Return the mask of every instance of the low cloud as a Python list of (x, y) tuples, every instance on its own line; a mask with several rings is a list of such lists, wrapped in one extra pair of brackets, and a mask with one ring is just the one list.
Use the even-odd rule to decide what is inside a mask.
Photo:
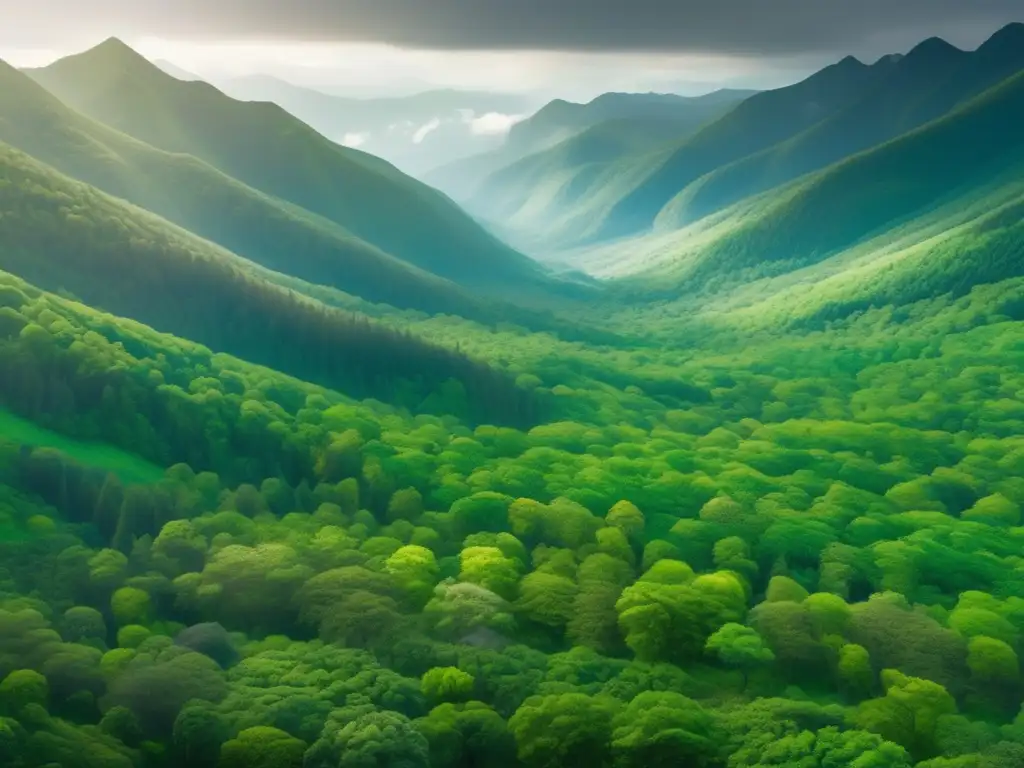
[(371, 137), (371, 134), (367, 132), (348, 132), (341, 138), (340, 143), (345, 146), (352, 148), (357, 148), (367, 143)]
[(435, 117), (417, 129), (412, 138), (413, 144), (421, 144), (429, 134), (441, 126), (441, 120)]
[(478, 117), (474, 117), (467, 121), (470, 127), (470, 132), (477, 136), (491, 136), (507, 134), (515, 124), (525, 119), (526, 115), (513, 115), (496, 112), (489, 112)]

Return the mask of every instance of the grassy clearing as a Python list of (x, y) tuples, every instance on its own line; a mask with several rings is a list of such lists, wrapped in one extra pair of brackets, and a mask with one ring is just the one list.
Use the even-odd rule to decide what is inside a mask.
[(61, 451), (85, 465), (100, 468), (115, 473), (125, 484), (141, 484), (155, 482), (163, 476), (164, 470), (136, 456), (106, 444), (79, 441), (51, 431), (0, 408), (0, 436), (9, 441), (39, 447), (50, 447)]

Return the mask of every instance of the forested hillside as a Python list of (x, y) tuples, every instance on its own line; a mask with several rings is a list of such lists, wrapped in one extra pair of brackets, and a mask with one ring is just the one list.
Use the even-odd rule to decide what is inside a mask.
[(379, 302), (431, 312), (449, 312), (482, 318), (487, 311), (449, 282), (399, 260), (351, 234), (333, 222), (244, 185), (195, 157), (158, 150), (76, 113), (23, 74), (0, 62), (0, 139), (67, 174), (168, 218), (173, 222), (269, 268)]
[[(1024, 116), (1024, 70), (955, 110), (952, 114), (876, 148), (857, 155), (732, 210), (709, 226), (710, 235), (689, 254), (656, 262), (652, 270), (660, 275), (653, 279), (662, 290), (674, 284), (697, 290), (713, 279), (727, 282), (781, 273), (826, 259), (869, 237), (889, 232), (888, 241), (894, 239), (893, 229), (929, 214), (933, 207), (960, 198), (966, 201), (986, 189), (997, 194), (1018, 179), (1024, 164), (1024, 148), (1014, 127)], [(934, 287), (941, 293), (962, 286), (1019, 273), (1019, 260), (993, 241), (983, 264), (963, 263), (952, 284)], [(992, 210), (976, 210), (976, 215), (986, 215), (977, 227), (977, 237), (994, 236), (1006, 227), (1016, 239), (1017, 208), (1013, 206), (991, 217)], [(664, 273), (672, 273), (675, 283), (665, 283)], [(687, 240), (683, 232), (677, 241), (681, 244)]]
[(406, 176), (378, 158), (334, 144), (272, 103), (237, 102), (204, 82), (182, 82), (165, 73), (117, 40), (110, 40), (98, 47), (28, 73), (65, 103), (95, 119), (159, 149), (191, 155), (251, 187), (327, 219), (387, 253), (437, 275), (471, 285), (498, 289), (543, 287), (547, 281), (536, 264), (489, 235), (444, 196)]
[[(566, 180), (566, 168), (548, 152), (518, 162), (524, 170), (542, 166), (550, 172), (496, 174), (486, 197), (498, 199), (498, 209), (488, 211), (484, 201), (479, 214), (497, 218), (519, 212), (518, 222), (541, 251), (555, 251), (606, 242), (651, 231), (672, 231), (866, 150), (885, 143), (948, 114), (1024, 68), (1024, 24), (1011, 24), (997, 32), (975, 51), (963, 51), (935, 37), (919, 44), (905, 55), (888, 55), (869, 65), (850, 56), (789, 87), (755, 93), (724, 114), (694, 130), (681, 130), (670, 140), (646, 142), (581, 173)], [(551, 186), (566, 185), (553, 198)]]
[(946, 114), (1024, 68), (1024, 23), (1003, 29), (973, 52), (965, 52), (937, 38), (924, 41), (904, 56), (883, 58), (871, 68), (878, 71), (878, 82), (862, 98), (852, 100), (842, 110), (776, 146), (718, 168), (687, 187), (660, 212), (655, 225), (673, 229), (741, 200), (908, 132)]
[(241, 259), (144, 212), (58, 174), (0, 143), (0, 238), (0, 266), (52, 291), (65, 290), (88, 303), (249, 360), (356, 395), (378, 397), (414, 407), (450, 378), (468, 390), (468, 401), (451, 403), (466, 416), (473, 411), (483, 416), (493, 404), (515, 423), (531, 417), (529, 397), (499, 374), (452, 351), (431, 346), (404, 333), (387, 330), (362, 317), (349, 315), (271, 283)]
[(632, 138), (636, 149), (640, 150), (638, 139), (645, 138), (647, 146), (662, 137), (680, 139), (693, 133), (703, 125), (726, 113), (754, 91), (722, 89), (699, 97), (685, 97), (672, 94), (638, 94), (606, 93), (585, 104), (556, 100), (549, 103), (530, 117), (513, 125), (502, 147), (448, 164), (429, 172), (425, 179), (484, 217), (497, 216), (508, 203), (498, 204), (491, 199), (493, 195), (525, 195), (553, 182), (557, 176), (584, 163), (610, 163), (625, 151), (625, 147), (608, 151), (594, 148), (595, 136)]

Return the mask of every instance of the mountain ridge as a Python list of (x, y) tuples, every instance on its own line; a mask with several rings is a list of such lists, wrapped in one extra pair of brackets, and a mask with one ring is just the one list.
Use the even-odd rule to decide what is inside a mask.
[[(447, 198), (398, 171), (380, 159), (334, 144), (275, 104), (235, 101), (208, 83), (184, 83), (163, 72), (120, 41), (112, 38), (99, 46), (28, 74), (76, 110), (166, 152), (192, 154), (249, 186), (332, 221), (384, 251), (435, 274), (461, 282), (502, 292), (515, 283), (541, 287), (549, 282), (541, 267), (488, 234)], [(405, 215), (403, 227), (393, 227), (390, 211), (401, 208)]]

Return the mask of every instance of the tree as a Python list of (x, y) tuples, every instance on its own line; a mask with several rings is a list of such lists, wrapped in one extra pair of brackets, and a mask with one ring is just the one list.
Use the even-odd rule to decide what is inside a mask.
[(12, 715), (17, 715), (23, 707), (34, 704), (46, 706), (49, 695), (49, 688), (46, 678), (34, 670), (14, 670), (6, 676), (0, 684), (0, 702), (5, 713)]
[(415, 720), (414, 725), (428, 740), (430, 747), (430, 764), (432, 768), (463, 768), (468, 765), (480, 768), (513, 768), (516, 764), (516, 745), (505, 721), (490, 707), (482, 703), (473, 701), (463, 704), (443, 704), (433, 709), (426, 717)]
[(788, 601), (800, 603), (809, 596), (808, 591), (798, 583), (792, 579), (785, 576), (774, 576), (770, 581), (767, 588), (765, 598), (765, 602), (777, 602)]
[(519, 758), (527, 766), (541, 768), (558, 765), (605, 766), (609, 759), (613, 720), (620, 706), (616, 700), (601, 696), (593, 697), (575, 693), (566, 693), (528, 698), (516, 711), (509, 721), (509, 727), (516, 739)]
[(972, 687), (978, 696), (984, 700), (993, 701), (1001, 708), (1012, 709), (1017, 707), (1019, 700), (1019, 689), (1020, 673), (1018, 656), (1012, 647), (1001, 640), (978, 635), (969, 641), (968, 648), (967, 664), (971, 672)]
[(876, 734), (858, 730), (843, 731), (835, 727), (827, 727), (816, 732), (806, 731), (787, 735), (766, 746), (757, 763), (749, 768), (766, 768), (782, 766), (816, 766), (841, 768), (911, 768), (910, 757), (902, 746), (883, 739)]
[[(191, 700), (218, 701), (228, 692), (221, 668), (212, 660), (205, 656), (186, 649), (160, 643), (155, 638), (138, 651), (138, 655), (125, 665), (111, 683), (104, 701), (104, 706), (125, 706), (138, 716), (140, 724), (147, 735), (166, 738), (172, 735), (175, 720), (183, 706)], [(153, 691), (160, 691), (160, 696), (154, 696)]]
[(578, 592), (578, 586), (571, 580), (564, 577), (535, 570), (522, 579), (519, 589), (519, 596), (515, 603), (516, 608), (530, 620), (557, 629), (565, 626), (572, 616), (574, 601)]
[(320, 737), (308, 750), (303, 764), (304, 768), (363, 768), (367, 766), (400, 766), (404, 768), (429, 768), (429, 745), (426, 738), (414, 727), (407, 717), (394, 711), (351, 711), (342, 708), (331, 713)]
[(681, 694), (672, 692), (645, 692), (635, 697), (614, 719), (611, 745), (617, 764), (625, 768), (650, 768), (655, 766), (702, 765), (715, 753), (715, 744), (711, 734), (713, 719), (699, 704)]
[(393, 522), (397, 520), (405, 520), (412, 521), (418, 518), (423, 512), (423, 500), (419, 491), (414, 488), (407, 488), (396, 491), (389, 500), (386, 514), (388, 522)]
[(863, 699), (870, 695), (875, 686), (875, 677), (868, 651), (860, 645), (850, 643), (844, 645), (840, 648), (837, 671), (840, 689), (850, 697), (855, 700)]
[(439, 568), (434, 553), (425, 547), (416, 545), (406, 545), (398, 549), (386, 559), (385, 568), (406, 595), (413, 606), (420, 608), (430, 597), (438, 580)]
[(421, 683), (421, 690), (428, 700), (438, 703), (450, 702), (455, 703), (468, 699), (473, 692), (475, 680), (473, 676), (455, 667), (437, 667), (429, 670), (423, 676)]
[(226, 742), (221, 746), (219, 768), (302, 768), (306, 743), (274, 727), (258, 726), (243, 730), (233, 739)]
[(937, 732), (942, 716), (957, 713), (955, 700), (943, 686), (931, 681), (907, 676), (896, 670), (883, 670), (881, 677), (886, 692), (884, 697), (863, 702), (859, 707), (855, 717), (858, 727), (877, 733), (886, 739), (904, 745), (918, 760), (935, 755)]
[(460, 580), (476, 584), (492, 591), (509, 600), (513, 599), (517, 590), (520, 566), (518, 561), (508, 558), (498, 547), (468, 547), (460, 552)]
[(69, 642), (76, 642), (95, 643), (101, 645), (105, 644), (107, 633), (107, 628), (102, 614), (93, 608), (81, 606), (75, 606), (65, 611), (61, 625), (61, 633), (64, 639)]
[(705, 647), (707, 651), (716, 654), (723, 663), (741, 670), (743, 674), (744, 687), (746, 686), (748, 671), (752, 668), (772, 662), (775, 657), (771, 650), (765, 645), (762, 637), (753, 629), (737, 623), (729, 623), (724, 625), (709, 637)]
[(745, 608), (745, 593), (736, 576), (727, 572), (703, 575), (687, 583), (689, 567), (675, 561), (665, 561), (664, 565), (658, 564), (633, 585), (624, 590), (616, 605), (620, 625), (627, 643), (641, 661), (682, 661), (696, 656), (703, 651), (707, 638), (723, 624), (742, 619)]
[(149, 622), (152, 611), (152, 603), (149, 594), (143, 590), (132, 587), (123, 587), (115, 592), (111, 599), (111, 609), (118, 626), (135, 625), (144, 625)]
[(621, 500), (611, 507), (605, 518), (606, 524), (620, 529), (631, 542), (637, 542), (641, 539), (645, 525), (644, 515), (636, 505), (626, 500)]

